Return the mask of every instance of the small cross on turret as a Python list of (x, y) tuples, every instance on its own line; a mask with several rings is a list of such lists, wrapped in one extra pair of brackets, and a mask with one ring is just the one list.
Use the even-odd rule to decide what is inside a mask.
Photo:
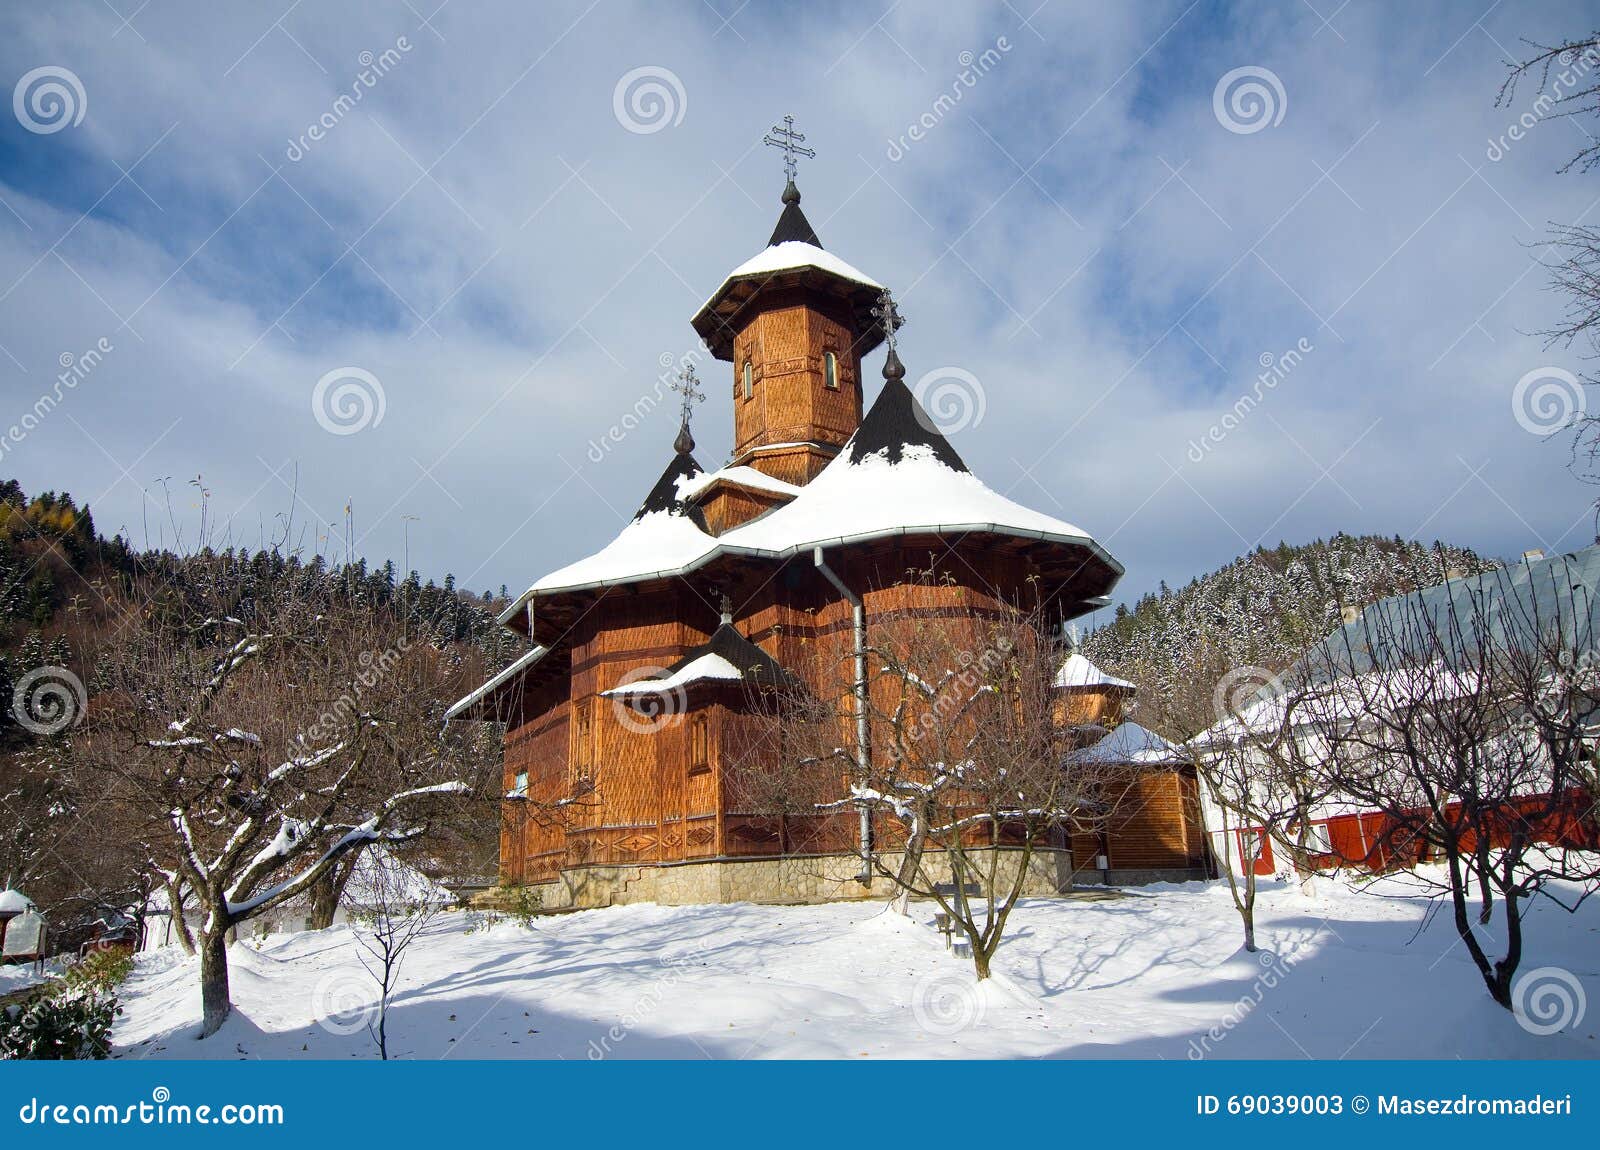
[(902, 379), (905, 372), (897, 353), (897, 330), (905, 323), (889, 290), (885, 287), (879, 295), (877, 303), (873, 305), (872, 312), (881, 327), (887, 348), (883, 374), (886, 379)]
[(784, 127), (774, 125), (770, 134), (763, 138), (764, 145), (777, 147), (783, 150), (785, 154), (784, 164), (788, 185), (794, 186), (797, 174), (796, 156), (815, 158), (816, 150), (800, 146), (806, 138), (803, 134), (796, 132), (793, 127), (794, 119), (792, 115), (784, 116)]
[(873, 305), (872, 312), (882, 327), (885, 340), (890, 350), (894, 350), (897, 345), (896, 332), (905, 323), (889, 290), (885, 288), (880, 294), (877, 302)]
[(690, 430), (690, 426), (693, 404), (705, 400), (705, 394), (699, 388), (699, 383), (692, 363), (687, 363), (681, 368), (676, 381), (669, 387), (681, 395), (681, 419), (680, 428), (674, 446), (678, 454), (687, 454), (693, 451), (695, 444)]

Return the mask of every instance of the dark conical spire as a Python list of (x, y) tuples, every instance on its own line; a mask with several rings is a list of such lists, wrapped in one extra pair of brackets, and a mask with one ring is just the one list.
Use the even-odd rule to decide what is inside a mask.
[[(941, 463), (955, 471), (966, 472), (970, 469), (903, 381), (904, 370), (893, 351), (885, 367), (885, 384), (850, 441), (847, 454), (852, 465), (881, 452), (890, 463), (900, 463), (909, 447), (924, 448)], [(891, 374), (891, 364), (900, 369), (898, 374)]]
[(674, 450), (679, 455), (688, 455), (693, 452), (696, 445), (686, 419), (681, 425), (674, 442)]
[(915, 395), (904, 383), (905, 369), (898, 355), (896, 333), (904, 321), (889, 291), (884, 289), (873, 311), (884, 333), (888, 347), (882, 371), (884, 386), (849, 442), (849, 459), (852, 464), (882, 453), (890, 463), (900, 463), (909, 447), (922, 447), (941, 463), (955, 471), (966, 473), (969, 469)]
[[(703, 473), (703, 469), (690, 453), (680, 450), (675, 455), (634, 516), (635, 522), (650, 513), (661, 512), (687, 517), (703, 530), (706, 526), (703, 513), (698, 507), (684, 502), (679, 496), (679, 483)], [(687, 432), (680, 431), (680, 438)]]
[(822, 244), (800, 207), (801, 196), (795, 183), (791, 180), (787, 184), (782, 197), (785, 206), (769, 241), (769, 246), (791, 241), (805, 242), (821, 249)]

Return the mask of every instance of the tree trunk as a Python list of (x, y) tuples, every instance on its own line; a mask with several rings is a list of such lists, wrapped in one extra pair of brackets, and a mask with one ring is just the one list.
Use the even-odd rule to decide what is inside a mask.
[(1452, 841), (1446, 845), (1446, 859), (1449, 871), (1454, 922), (1459, 936), (1480, 973), (1492, 998), (1503, 1007), (1511, 1009), (1509, 978), (1503, 980), (1478, 941), (1468, 918), (1464, 880), (1462, 872), (1463, 860)]
[(227, 955), (227, 928), (220, 927), (207, 934), (203, 933), (200, 940), (201, 975), (203, 1020), (200, 1037), (204, 1039), (215, 1033), (222, 1025), (231, 1011), (231, 1004)]
[(169, 921), (184, 953), (193, 956), (196, 952), (195, 943), (183, 913), (183, 894), (181, 882), (174, 881), (166, 885), (169, 908)]
[(320, 930), (331, 927), (346, 888), (352, 876), (362, 848), (355, 847), (331, 864), (309, 889), (310, 902), (309, 929)]
[(907, 837), (903, 858), (895, 880), (896, 892), (890, 905), (901, 915), (908, 915), (910, 893), (920, 869), (921, 860), (925, 849), (925, 836), (918, 834)]
[(1250, 953), (1254, 953), (1258, 950), (1255, 936), (1254, 907), (1256, 892), (1255, 859), (1248, 860), (1248, 868), (1245, 881), (1245, 893), (1239, 908), (1243, 925), (1245, 950)]
[(309, 927), (313, 930), (322, 930), (331, 927), (338, 907), (338, 898), (334, 875), (335, 867), (330, 867), (309, 887)]

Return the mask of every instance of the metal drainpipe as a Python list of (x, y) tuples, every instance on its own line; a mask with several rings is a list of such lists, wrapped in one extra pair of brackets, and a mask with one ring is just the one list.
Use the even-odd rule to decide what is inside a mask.
[[(856, 717), (856, 762), (864, 785), (870, 774), (866, 656), (866, 626), (863, 600), (847, 586), (833, 569), (826, 564), (822, 547), (814, 547), (813, 552), (814, 565), (852, 606), (853, 618), (855, 676), (854, 689)], [(871, 814), (867, 804), (860, 806), (859, 840), (862, 868), (856, 879), (865, 885), (870, 885), (872, 870)]]

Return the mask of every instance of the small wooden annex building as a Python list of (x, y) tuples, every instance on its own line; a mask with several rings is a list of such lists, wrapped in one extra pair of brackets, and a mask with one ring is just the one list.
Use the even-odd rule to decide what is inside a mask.
[[(769, 245), (728, 275), (690, 321), (711, 355), (731, 368), (721, 391), (733, 408), (730, 463), (709, 472), (696, 460), (687, 417), (660, 478), (618, 536), (597, 553), (537, 579), (500, 618), (535, 646), (451, 709), (450, 716), (506, 725), (501, 882), (535, 886), (545, 907), (605, 905), (614, 902), (809, 901), (883, 894), (857, 879), (862, 841), (880, 833), (848, 809), (787, 821), (753, 808), (731, 783), (732, 766), (749, 756), (751, 711), (765, 689), (808, 678), (823, 652), (838, 665), (860, 650), (862, 629), (906, 610), (908, 572), (938, 566), (937, 602), (926, 610), (941, 617), (996, 614), (1028, 593), (1061, 625), (1102, 605), (1123, 569), (1086, 531), (1006, 499), (979, 480), (914, 397), (892, 343), (883, 359), (882, 384), (868, 408), (863, 359), (886, 341), (882, 285), (821, 246), (791, 178)], [(1132, 685), (1063, 683), (1063, 695), (1087, 722), (1105, 718)], [(1069, 882), (1075, 863), (1064, 843), (1051, 873)], [(1190, 872), (1192, 860), (1180, 853), (1172, 857), (1173, 878)]]
[[(1121, 680), (1110, 680), (1126, 687), (1099, 711), (1099, 723), (1112, 729), (1071, 755), (1077, 761), (1119, 768), (1122, 781), (1113, 817), (1098, 835), (1074, 835), (1071, 843), (1078, 884), (1096, 879), (1113, 885), (1209, 877), (1208, 845), (1201, 819), (1200, 790), (1192, 759), (1186, 750), (1123, 716), (1134, 687)], [(1074, 671), (1079, 676), (1102, 674), (1079, 654), (1072, 657), (1086, 665)]]

